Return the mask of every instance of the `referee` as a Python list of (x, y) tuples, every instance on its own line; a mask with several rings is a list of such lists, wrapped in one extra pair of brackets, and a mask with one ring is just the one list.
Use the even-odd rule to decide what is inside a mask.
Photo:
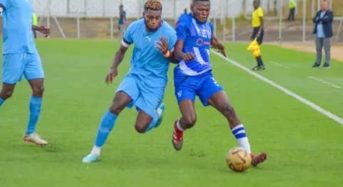
[[(263, 27), (264, 23), (263, 18), (264, 14), (263, 10), (260, 5), (260, 0), (254, 0), (253, 2), (254, 10), (252, 14), (252, 22), (253, 32), (252, 30), (251, 40), (255, 40), (256, 39), (259, 45), (261, 45), (263, 41), (264, 34), (264, 30)], [(257, 66), (251, 69), (253, 70), (265, 70), (265, 67), (262, 58), (261, 54), (260, 56), (254, 57), (256, 58)]]

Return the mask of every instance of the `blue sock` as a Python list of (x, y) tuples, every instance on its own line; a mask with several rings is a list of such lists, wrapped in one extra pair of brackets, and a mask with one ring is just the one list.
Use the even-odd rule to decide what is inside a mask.
[(240, 147), (244, 148), (250, 155), (251, 151), (250, 144), (248, 138), (246, 134), (245, 128), (244, 128), (243, 124), (240, 124), (236, 126), (232, 129), (231, 130), (237, 141), (240, 146)]
[(35, 131), (38, 120), (40, 116), (41, 107), (42, 103), (42, 97), (38, 97), (32, 96), (30, 100), (29, 108), (30, 112), (28, 125), (27, 127), (26, 134), (31, 134)]
[(0, 97), (0, 106), (6, 101)]
[(101, 147), (103, 146), (106, 141), (108, 136), (115, 124), (115, 123), (117, 116), (117, 115), (112, 113), (108, 111), (108, 112), (105, 113), (101, 121), (98, 129), (98, 133), (95, 142), (95, 146), (100, 148)]

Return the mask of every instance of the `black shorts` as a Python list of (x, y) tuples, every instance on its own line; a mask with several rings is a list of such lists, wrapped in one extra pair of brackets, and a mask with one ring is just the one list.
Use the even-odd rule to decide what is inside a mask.
[(263, 43), (264, 34), (264, 30), (263, 28), (258, 36), (258, 34), (260, 30), (260, 27), (254, 27), (253, 30), (251, 37), (251, 40), (254, 40), (256, 38), (258, 43), (261, 44)]

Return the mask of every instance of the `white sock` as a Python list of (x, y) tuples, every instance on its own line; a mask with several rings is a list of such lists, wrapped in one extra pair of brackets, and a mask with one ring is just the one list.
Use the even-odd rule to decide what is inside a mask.
[(240, 147), (244, 148), (249, 154), (251, 153), (251, 149), (249, 141), (245, 131), (244, 125), (243, 124), (239, 124), (241, 125), (238, 125), (232, 129), (231, 130), (237, 141)]
[(244, 148), (247, 152), (249, 155), (251, 152), (251, 150), (249, 141), (247, 137), (243, 138), (237, 139), (237, 141), (240, 146), (240, 147)]
[(184, 131), (186, 130), (184, 129), (183, 129), (179, 121), (180, 120), (177, 120), (176, 127), (177, 129), (183, 132)]
[(93, 146), (92, 151), (91, 149), (91, 154), (100, 155), (101, 153), (101, 148), (96, 146)]

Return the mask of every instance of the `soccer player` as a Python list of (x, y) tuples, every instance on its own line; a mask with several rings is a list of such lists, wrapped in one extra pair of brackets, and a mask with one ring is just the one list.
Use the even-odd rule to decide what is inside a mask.
[(129, 72), (119, 86), (114, 97), (112, 105), (104, 115), (100, 123), (96, 139), (93, 148), (89, 154), (82, 159), (83, 163), (91, 163), (97, 161), (100, 156), (101, 149), (105, 143), (108, 136), (115, 124), (115, 122), (120, 113), (125, 107), (135, 105), (138, 110), (138, 115), (135, 124), (136, 131), (140, 133), (144, 133), (156, 127), (161, 123), (161, 119), (164, 108), (162, 101), (167, 81), (167, 73), (169, 65), (169, 58), (172, 58), (171, 53), (176, 42), (176, 31), (166, 22), (161, 20), (162, 4), (157, 0), (148, 0), (144, 6), (143, 18), (136, 21), (130, 24), (124, 35), (120, 48), (116, 53), (113, 63), (106, 77), (106, 82), (111, 83), (118, 73), (118, 66), (122, 61), (129, 45), (133, 44), (134, 46), (131, 62), (131, 67)]
[[(260, 0), (254, 0), (253, 3), (254, 8), (254, 12), (252, 14), (252, 26), (253, 30), (252, 33), (251, 38), (252, 42), (255, 38), (260, 46), (263, 42), (264, 32), (264, 22), (263, 17), (264, 15), (263, 10), (260, 5)], [(251, 69), (253, 70), (264, 70), (265, 68), (262, 58), (262, 56), (257, 56), (256, 58), (257, 66)]]
[(47, 36), (50, 32), (50, 30), (43, 26), (40, 27), (32, 25), (32, 6), (29, 0), (0, 0), (0, 11), (2, 12), (3, 26), (3, 60), (2, 79), (3, 83), (0, 95), (0, 106), (12, 95), (16, 84), (20, 81), (23, 75), (28, 81), (32, 90), (32, 94), (29, 106), (30, 114), (26, 132), (24, 137), (24, 141), (33, 143), (39, 145), (46, 145), (48, 142), (40, 137), (36, 131), (36, 126), (40, 115), (44, 86), (44, 72), (42, 66), (40, 57), (35, 46), (32, 29), (39, 31)]
[[(175, 47), (174, 56), (181, 62), (175, 67), (174, 74), (174, 79), (175, 93), (182, 116), (174, 122), (174, 130), (172, 138), (172, 144), (177, 151), (182, 149), (184, 131), (191, 128), (196, 124), (196, 115), (194, 102), (197, 95), (204, 106), (210, 105), (216, 109), (225, 116), (229, 123), (231, 130), (239, 145), (245, 149), (248, 153), (252, 153), (245, 129), (228, 100), (228, 98), (222, 87), (217, 82), (213, 76), (210, 60), (210, 46), (217, 48), (225, 57), (225, 47), (214, 37), (213, 25), (208, 20), (210, 8), (210, 0), (193, 0), (191, 6), (192, 13), (180, 17), (176, 25), (177, 41)], [(252, 154), (252, 164), (255, 166), (266, 159), (266, 154), (264, 153), (256, 156)]]

